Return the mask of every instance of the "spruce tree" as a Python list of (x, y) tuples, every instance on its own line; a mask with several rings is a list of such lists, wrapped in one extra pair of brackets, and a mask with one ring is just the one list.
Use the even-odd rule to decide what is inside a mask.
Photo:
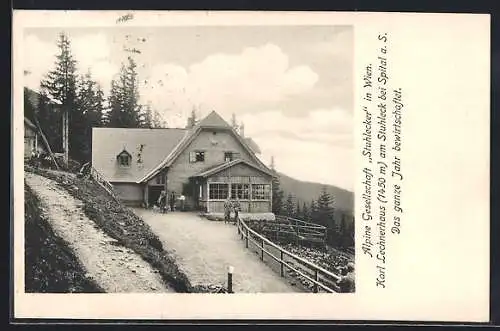
[(281, 190), (280, 185), (280, 178), (278, 173), (275, 168), (274, 161), (274, 157), (271, 158), (271, 163), (270, 167), (273, 173), (272, 186), (272, 211), (275, 215), (279, 215), (282, 214), (283, 210), (283, 204), (284, 192)]
[(36, 118), (34, 118), (36, 123), (37, 118), (43, 132), (46, 137), (49, 144), (53, 152), (62, 152), (62, 128), (61, 130), (62, 120), (60, 110), (54, 104), (50, 102), (48, 97), (46, 93), (42, 90), (37, 96), (37, 105), (35, 106), (35, 110)]
[(107, 115), (107, 126), (111, 127), (126, 128), (131, 128), (146, 127), (149, 125), (145, 120), (144, 112), (139, 102), (138, 81), (136, 69), (137, 66), (134, 60), (129, 56), (127, 64), (122, 64), (120, 71), (119, 78), (111, 82), (111, 89), (109, 99), (109, 111)]
[(296, 204), (295, 210), (294, 217), (298, 219), (302, 219), (303, 220), (304, 218), (300, 207), (300, 203), (297, 199)]
[(311, 199), (310, 210), (310, 220), (315, 223), (318, 223), (317, 217), (318, 219), (318, 207), (317, 202), (313, 199), (312, 201)]
[(308, 208), (306, 202), (303, 202), (302, 212), (302, 216), (304, 221), (308, 221), (309, 223), (310, 219), (310, 213)]
[(90, 161), (91, 157), (92, 135), (92, 127), (101, 127), (103, 123), (104, 101), (104, 94), (98, 83), (93, 80), (89, 71), (87, 74), (81, 77), (79, 81), (78, 98), (78, 105), (81, 109), (82, 119), (82, 131), (79, 144), (80, 144), (80, 154), (78, 159), (82, 161)]
[(285, 212), (286, 216), (290, 217), (294, 217), (295, 215), (295, 209), (294, 198), (292, 194), (290, 192), (287, 196), (287, 199), (285, 203)]
[(24, 89), (24, 116), (28, 118), (29, 120), (34, 121), (34, 120), (36, 113), (36, 106), (32, 101), (30, 97), (30, 93), (26, 87)]
[[(69, 137), (69, 157), (78, 155), (78, 142), (81, 131), (81, 124), (80, 122), (82, 118), (79, 107), (77, 107), (77, 86), (76, 63), (71, 51), (71, 44), (67, 36), (63, 33), (61, 33), (57, 44), (59, 51), (56, 57), (55, 68), (48, 73), (46, 77), (41, 83), (41, 93), (51, 98), (60, 102), (61, 114), (62, 117), (67, 111)], [(62, 136), (63, 127), (60, 127), (61, 134), (51, 130), (44, 133), (48, 136), (57, 135)], [(54, 146), (54, 149), (61, 150), (61, 146)]]
[(327, 226), (332, 227), (333, 223), (333, 217), (334, 213), (333, 204), (333, 199), (327, 191), (325, 186), (323, 186), (319, 197), (317, 203), (317, 219), (318, 223)]

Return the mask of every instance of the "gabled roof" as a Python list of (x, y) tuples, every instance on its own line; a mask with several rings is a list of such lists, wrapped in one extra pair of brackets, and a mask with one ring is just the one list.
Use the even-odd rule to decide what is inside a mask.
[[(33, 105), (33, 106), (37, 107), (38, 105), (39, 98), (42, 94), (38, 91), (34, 89), (26, 87), (24, 87), (24, 92), (27, 96), (30, 101)], [(54, 105), (60, 105), (63, 104), (59, 101), (54, 99), (47, 95), (44, 95), (46, 101)]]
[(253, 168), (259, 171), (267, 174), (273, 177), (273, 173), (267, 169), (263, 169), (247, 161), (241, 159), (237, 159), (231, 161), (222, 163), (220, 164), (204, 170), (192, 176), (193, 177), (205, 177), (203, 178), (209, 177), (215, 174), (219, 173), (219, 172), (232, 167), (238, 164), (244, 163), (248, 166)]
[(213, 111), (197, 124), (198, 126), (207, 127), (225, 127), (229, 128), (230, 126), (219, 114), (214, 111)]
[(117, 157), (124, 155), (131, 157), (133, 156), (124, 148), (121, 152), (117, 154)]
[[(124, 128), (93, 128), (92, 135), (92, 164), (109, 182), (136, 182), (146, 174), (148, 173), (171, 153), (187, 133), (187, 130), (174, 128), (166, 129), (146, 129)], [(132, 156), (130, 168), (122, 169), (116, 166), (116, 157), (125, 149)]]
[(266, 165), (255, 155), (255, 151), (249, 146), (246, 140), (233, 130), (231, 126), (225, 121), (214, 110), (195, 126), (191, 129), (187, 131), (186, 135), (164, 160), (162, 161), (148, 173), (138, 180), (137, 183), (141, 183), (147, 181), (155, 176), (163, 169), (172, 165), (172, 164), (177, 158), (199, 134), (203, 128), (215, 128), (224, 129), (230, 131), (240, 143), (249, 153), (257, 164), (264, 169), (268, 169)]

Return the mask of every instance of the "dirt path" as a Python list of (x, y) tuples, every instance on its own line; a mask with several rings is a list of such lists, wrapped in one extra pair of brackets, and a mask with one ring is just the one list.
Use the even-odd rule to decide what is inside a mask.
[(166, 286), (165, 286), (158, 273), (154, 270), (134, 252), (120, 245), (116, 241), (105, 234), (102, 230), (98, 229), (94, 222), (86, 217), (83, 210), (81, 201), (75, 199), (66, 191), (58, 186), (56, 182), (41, 176), (25, 172), (25, 178), (27, 183), (39, 197), (46, 212), (47, 218), (55, 233), (67, 242), (74, 251), (87, 271), (87, 276), (91, 277), (107, 292), (116, 292), (120, 293), (127, 292), (175, 292)]
[(163, 214), (143, 209), (134, 209), (135, 213), (143, 218), (171, 251), (182, 269), (188, 276), (193, 285), (227, 284), (227, 269), (230, 264), (234, 267), (233, 284), (233, 290), (237, 293), (255, 293), (298, 292), (298, 289), (290, 285), (270, 268), (260, 261), (258, 256), (245, 248), (243, 243), (238, 236), (235, 226), (221, 222), (210, 221), (191, 213), (171, 213)]

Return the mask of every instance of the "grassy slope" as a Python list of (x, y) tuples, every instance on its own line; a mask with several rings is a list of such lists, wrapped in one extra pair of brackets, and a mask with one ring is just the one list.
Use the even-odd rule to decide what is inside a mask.
[(103, 290), (92, 280), (85, 276), (86, 272), (73, 252), (63, 240), (55, 235), (49, 223), (42, 217), (40, 202), (38, 198), (26, 184), (25, 187), (25, 291), (29, 293), (58, 293), (77, 292), (82, 293), (103, 292)]
[(116, 240), (122, 245), (133, 250), (154, 268), (158, 270), (164, 282), (178, 292), (186, 293), (195, 291), (184, 273), (180, 271), (174, 259), (164, 251), (161, 242), (146, 223), (129, 209), (115, 200), (99, 185), (94, 180), (78, 178), (72, 174), (61, 172), (48, 171), (40, 169), (34, 172), (56, 181), (74, 197), (84, 202), (84, 212), (100, 228), (108, 235)]

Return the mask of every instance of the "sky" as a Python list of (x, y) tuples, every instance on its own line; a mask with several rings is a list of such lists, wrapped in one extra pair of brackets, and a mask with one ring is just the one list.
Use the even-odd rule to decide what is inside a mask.
[[(353, 28), (349, 26), (309, 26), (222, 26), (162, 27), (50, 28), (25, 29), (24, 37), (24, 86), (38, 90), (41, 79), (54, 65), (59, 33), (64, 32), (68, 35), (79, 74), (90, 73), (107, 94), (112, 80), (119, 72), (121, 65), (131, 54), (137, 63), (140, 86), (140, 103), (149, 103), (158, 111), (170, 127), (184, 127), (188, 116), (194, 108), (199, 118), (214, 110), (229, 122), (233, 113), (239, 123), (244, 123), (246, 136), (252, 137), (262, 150), (261, 158), (266, 165), (274, 155), (276, 169), (297, 179), (335, 185), (352, 191), (354, 187), (353, 95), (354, 91), (353, 62)], [(141, 53), (130, 53), (126, 49), (137, 49)]]

